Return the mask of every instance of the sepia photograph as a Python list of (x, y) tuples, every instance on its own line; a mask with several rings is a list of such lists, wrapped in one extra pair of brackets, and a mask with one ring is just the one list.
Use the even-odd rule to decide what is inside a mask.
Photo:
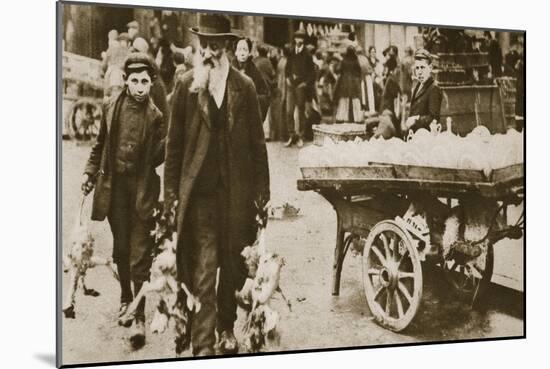
[(313, 17), (307, 14), (281, 15), (61, 1), (57, 3), (57, 140), (58, 150), (57, 329), (56, 366), (104, 365), (425, 344), (525, 338), (525, 30), (391, 22)]

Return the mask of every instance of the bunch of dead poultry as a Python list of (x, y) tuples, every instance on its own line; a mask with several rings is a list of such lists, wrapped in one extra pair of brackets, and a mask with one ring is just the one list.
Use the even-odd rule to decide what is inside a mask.
[(63, 256), (63, 262), (64, 272), (69, 274), (69, 286), (62, 309), (65, 317), (73, 319), (76, 317), (75, 311), (76, 297), (76, 293), (81, 285), (84, 295), (96, 297), (100, 295), (99, 292), (86, 286), (85, 280), (88, 270), (98, 266), (107, 266), (117, 280), (118, 276), (111, 259), (94, 255), (94, 249), (95, 241), (88, 227), (88, 222), (82, 221), (82, 215), (85, 199), (83, 195), (72, 235), (69, 252)]
[(284, 264), (284, 259), (278, 255), (267, 250), (265, 230), (267, 219), (267, 205), (257, 218), (259, 228), (257, 240), (254, 245), (246, 247), (242, 252), (248, 272), (248, 276), (242, 289), (236, 293), (238, 305), (246, 312), (246, 319), (243, 328), (246, 349), (251, 352), (258, 352), (265, 348), (269, 341), (277, 341), (279, 336), (276, 329), (280, 319), (280, 314), (269, 304), (276, 292), (285, 300), (290, 310), (290, 304), (284, 295), (279, 285), (281, 269)]
[(150, 326), (151, 333), (162, 333), (166, 331), (171, 321), (173, 321), (176, 334), (175, 343), (176, 355), (180, 355), (190, 347), (190, 335), (189, 318), (191, 313), (200, 311), (201, 304), (191, 293), (185, 284), (177, 281), (176, 250), (177, 235), (175, 225), (175, 214), (176, 206), (175, 203), (168, 214), (156, 210), (154, 214), (156, 226), (152, 234), (154, 236), (157, 253), (153, 261), (150, 272), (150, 281), (145, 283), (142, 288), (129, 307), (123, 320), (132, 320), (139, 303), (146, 295), (153, 295), (159, 300)]

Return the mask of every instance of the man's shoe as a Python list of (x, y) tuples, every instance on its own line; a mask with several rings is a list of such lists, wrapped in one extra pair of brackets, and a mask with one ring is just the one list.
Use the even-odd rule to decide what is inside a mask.
[(238, 343), (232, 331), (223, 331), (220, 335), (219, 340), (219, 344), (218, 344), (220, 352), (223, 354), (236, 354), (238, 351)]
[(142, 348), (145, 344), (145, 321), (141, 319), (135, 319), (132, 328), (130, 336), (130, 343), (133, 350), (138, 350)]
[(302, 148), (304, 146), (304, 142), (303, 142), (302, 138), (299, 138), (297, 141), (297, 146), (298, 148)]
[(292, 146), (292, 145), (294, 142), (294, 138), (292, 137), (290, 137), (286, 143), (285, 142), (284, 147), (288, 147)]
[(123, 301), (120, 305), (119, 309), (118, 318), (118, 323), (119, 325), (127, 328), (131, 326), (132, 325), (133, 317), (129, 316), (126, 315), (130, 303), (124, 302)]

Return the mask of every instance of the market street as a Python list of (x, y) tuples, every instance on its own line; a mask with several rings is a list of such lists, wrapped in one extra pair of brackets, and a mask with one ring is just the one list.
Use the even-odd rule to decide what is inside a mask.
[[(274, 351), (377, 345), (433, 341), (518, 336), (523, 335), (523, 294), (515, 290), (495, 285), (491, 285), (491, 298), (485, 312), (472, 311), (465, 305), (456, 301), (438, 271), (425, 271), (423, 300), (417, 315), (407, 329), (399, 334), (388, 331), (375, 323), (367, 306), (361, 279), (361, 258), (349, 253), (344, 263), (341, 285), (340, 296), (331, 296), (331, 282), (336, 223), (336, 215), (330, 204), (315, 192), (299, 192), (296, 188), (296, 180), (299, 176), (297, 148), (283, 148), (280, 142), (267, 143), (271, 178), (272, 205), (278, 205), (287, 202), (300, 209), (298, 217), (282, 220), (270, 220), (267, 231), (268, 248), (284, 257), (286, 264), (282, 269), (281, 288), (292, 303), (292, 311), (288, 310), (282, 300), (273, 303), (282, 316), (278, 329), (281, 335), (279, 344), (269, 348)], [(147, 326), (147, 342), (144, 348), (133, 352), (126, 341), (127, 329), (117, 325), (116, 318), (119, 300), (119, 285), (105, 268), (90, 270), (87, 284), (101, 293), (99, 297), (83, 296), (79, 291), (76, 304), (76, 320), (63, 319), (63, 362), (76, 364), (89, 362), (142, 360), (174, 357), (173, 332), (158, 336), (151, 334)], [(73, 141), (62, 141), (62, 214), (63, 246), (66, 251), (81, 197), (80, 184), (82, 171), (90, 149), (88, 144), (78, 145)], [(508, 271), (521, 270), (523, 263), (521, 249), (522, 240), (512, 242), (505, 239), (495, 246), (495, 273), (505, 276), (495, 277), (493, 281), (510, 279)], [(112, 240), (107, 222), (92, 222), (91, 230), (96, 240), (96, 254), (107, 257), (111, 254)], [(147, 299), (147, 325), (152, 315), (153, 299)], [(89, 215), (91, 204), (91, 198), (86, 203), (85, 212)], [(69, 278), (64, 274), (62, 285), (66, 290)], [(505, 257), (509, 249), (512, 254), (519, 250), (519, 256)], [(523, 281), (517, 279), (507, 285), (522, 285)], [(239, 340), (239, 325), (235, 331)]]

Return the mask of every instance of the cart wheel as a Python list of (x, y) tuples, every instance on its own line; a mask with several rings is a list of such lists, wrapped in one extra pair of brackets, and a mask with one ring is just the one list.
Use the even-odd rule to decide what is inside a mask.
[(84, 141), (93, 139), (98, 136), (102, 115), (102, 111), (101, 104), (91, 99), (84, 98), (76, 101), (69, 110), (65, 119), (67, 131), (72, 138)]
[(483, 295), (490, 283), (493, 272), (494, 262), (494, 254), (493, 245), (487, 242), (482, 249), (482, 254), (474, 260), (464, 261), (463, 258), (450, 256), (442, 264), (445, 277), (448, 282), (461, 297), (470, 301), (472, 305)]
[(421, 264), (417, 250), (409, 234), (393, 221), (385, 220), (375, 225), (370, 231), (363, 254), (363, 281), (367, 303), (377, 322), (384, 327), (396, 332), (405, 329), (415, 316), (421, 300), (423, 282)]

